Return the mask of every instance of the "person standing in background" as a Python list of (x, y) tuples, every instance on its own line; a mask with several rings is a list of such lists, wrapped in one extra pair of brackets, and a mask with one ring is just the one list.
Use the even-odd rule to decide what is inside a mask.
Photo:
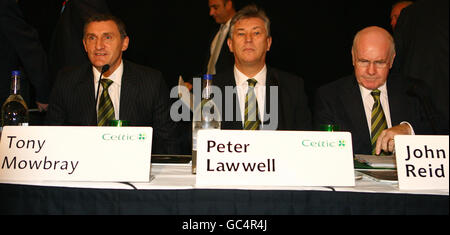
[(49, 76), (47, 60), (47, 56), (38, 36), (37, 32), (34, 28), (27, 24), (19, 7), (17, 1), (13, 0), (0, 0), (0, 89), (0, 102), (3, 103), (9, 95), (10, 91), (10, 83), (11, 71), (19, 68), (23, 68), (25, 75), (28, 79), (35, 90), (36, 100), (37, 107), (41, 112), (47, 110), (48, 106), (49, 86)]
[(398, 18), (399, 18), (401, 13), (403, 9), (414, 3), (411, 1), (406, 1), (402, 0), (400, 1), (399, 1), (394, 4), (393, 4), (390, 15), (390, 23), (393, 31), (394, 30), (395, 30)]
[(426, 108), (426, 115), (429, 119), (428, 121), (432, 126), (435, 134), (441, 134), (448, 135), (449, 131), (449, 9), (449, 0), (419, 0), (410, 6), (404, 9), (398, 20), (394, 36), (396, 46), (397, 56), (394, 66), (395, 71), (401, 73), (404, 78), (408, 79), (414, 83), (411, 87), (410, 94), (419, 98)]
[(221, 72), (228, 67), (232, 67), (234, 63), (234, 59), (233, 55), (229, 50), (226, 45), (226, 40), (230, 27), (230, 23), (232, 18), (236, 13), (236, 11), (233, 0), (209, 0), (209, 8), (210, 10), (209, 15), (213, 17), (216, 23), (220, 25), (220, 27), (217, 32), (211, 43), (209, 56), (208, 61), (206, 74), (210, 74), (214, 75)]

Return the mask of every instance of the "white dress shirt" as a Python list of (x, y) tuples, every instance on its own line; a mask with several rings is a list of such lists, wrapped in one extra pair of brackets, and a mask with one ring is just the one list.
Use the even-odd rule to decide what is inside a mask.
[[(123, 73), (123, 61), (121, 61), (121, 63), (119, 67), (108, 77), (102, 77), (102, 79), (109, 79), (113, 81), (113, 83), (109, 86), (108, 91), (114, 107), (115, 115), (115, 119), (119, 121), (120, 96), (121, 88), (121, 84)], [(97, 89), (100, 76), (100, 72), (94, 67), (93, 68), (94, 79), (95, 89), (95, 96), (97, 93)], [(98, 111), (98, 107), (103, 89), (102, 85), (100, 85), (100, 89), (97, 104), (97, 113)]]
[(259, 73), (253, 77), (248, 77), (239, 71), (235, 65), (234, 69), (234, 73), (237, 90), (242, 120), (243, 125), (244, 124), (245, 112), (245, 102), (246, 96), (248, 89), (248, 84), (247, 80), (252, 78), (258, 81), (254, 89), (257, 99), (259, 114), (259, 118), (261, 121), (261, 127), (263, 127), (263, 120), (265, 109), (266, 82), (267, 74), (267, 69), (266, 64)]

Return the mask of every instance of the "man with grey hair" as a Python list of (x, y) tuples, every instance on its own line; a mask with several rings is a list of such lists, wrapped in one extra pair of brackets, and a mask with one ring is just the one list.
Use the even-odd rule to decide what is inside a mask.
[[(250, 5), (238, 11), (231, 21), (230, 33), (227, 42), (229, 48), (235, 58), (235, 66), (217, 75), (213, 83), (220, 88), (226, 99), (222, 115), (222, 129), (267, 130), (311, 130), (311, 116), (306, 97), (303, 80), (299, 77), (279, 70), (266, 65), (266, 55), (272, 44), (272, 38), (270, 34), (270, 21), (263, 10), (254, 5)], [(232, 96), (226, 93), (230, 87), (235, 89)]]
[(403, 80), (397, 75), (389, 73), (395, 58), (395, 47), (392, 36), (383, 28), (372, 26), (359, 31), (355, 37), (351, 53), (354, 69), (354, 74), (330, 83), (318, 89), (315, 102), (314, 123), (315, 129), (325, 124), (331, 124), (338, 125), (342, 131), (351, 131), (353, 141), (353, 149), (355, 154), (368, 154), (379, 155), (383, 150), (386, 154), (394, 151), (394, 135), (408, 135), (420, 132), (424, 130), (421, 114), (422, 109), (418, 101), (413, 99), (406, 94), (407, 82)]

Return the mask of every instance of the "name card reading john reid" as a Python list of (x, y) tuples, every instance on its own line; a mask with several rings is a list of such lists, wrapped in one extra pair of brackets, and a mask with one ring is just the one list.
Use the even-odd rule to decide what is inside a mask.
[(399, 181), (399, 188), (407, 190), (425, 190), (432, 189), (441, 190), (439, 189), (448, 190), (449, 188), (449, 180), (448, 176), (449, 172), (449, 162), (448, 157), (449, 151), (449, 136), (395, 136), (396, 152), (396, 158)]
[(69, 181), (138, 182), (148, 182), (150, 178), (152, 127), (146, 127), (54, 127), (32, 126), (26, 127), (6, 126), (3, 130), (0, 146), (0, 180), (7, 181)]
[(241, 131), (219, 130), (201, 130), (198, 134), (197, 171), (196, 186), (323, 186), (355, 186), (351, 135), (347, 132), (305, 132), (283, 131)]

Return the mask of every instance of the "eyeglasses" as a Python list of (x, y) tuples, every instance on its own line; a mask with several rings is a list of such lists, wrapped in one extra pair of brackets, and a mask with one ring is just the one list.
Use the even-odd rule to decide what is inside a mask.
[(379, 69), (383, 69), (387, 67), (389, 63), (386, 61), (374, 61), (372, 62), (367, 60), (357, 59), (357, 61), (356, 62), (359, 67), (368, 67), (373, 63), (375, 67)]

